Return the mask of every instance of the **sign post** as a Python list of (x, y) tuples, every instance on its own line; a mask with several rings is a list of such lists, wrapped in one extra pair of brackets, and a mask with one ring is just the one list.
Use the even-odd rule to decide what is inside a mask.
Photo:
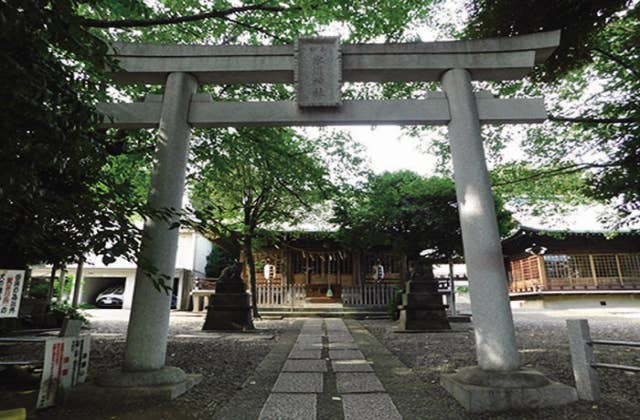
[(25, 275), (25, 270), (18, 270), (0, 269), (0, 318), (17, 318), (19, 314), (19, 310), (20, 306)]

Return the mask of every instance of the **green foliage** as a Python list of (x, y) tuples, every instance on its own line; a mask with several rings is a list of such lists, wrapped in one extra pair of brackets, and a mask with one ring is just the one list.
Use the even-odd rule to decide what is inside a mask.
[(508, 196), (519, 190), (523, 193), (519, 202), (526, 202), (533, 196), (547, 195), (551, 203), (578, 203), (594, 200), (615, 205), (619, 217), (610, 224), (636, 226), (640, 220), (640, 93), (640, 3), (616, 0), (604, 2), (572, 1), (537, 1), (514, 2), (503, 0), (490, 2), (477, 0), (471, 3), (471, 20), (465, 31), (468, 36), (502, 36), (562, 28), (561, 45), (545, 65), (538, 67), (531, 80), (496, 84), (501, 95), (546, 94), (553, 115), (550, 123), (529, 130), (523, 148), (527, 155), (527, 164), (514, 165), (507, 170), (499, 169), (500, 191)]
[(214, 244), (210, 253), (207, 257), (207, 263), (205, 267), (205, 272), (207, 277), (211, 277), (215, 278), (219, 277), (223, 269), (233, 263), (237, 261), (237, 257), (226, 251), (222, 248)]
[(49, 285), (47, 282), (38, 282), (38, 283), (31, 286), (29, 290), (29, 296), (34, 298), (41, 299), (46, 299), (48, 295)]
[(457, 286), (456, 288), (456, 292), (462, 294), (469, 293), (469, 287), (467, 286)]
[(56, 303), (51, 306), (51, 311), (55, 314), (57, 314), (65, 318), (81, 320), (84, 324), (88, 324), (88, 321), (77, 308), (75, 308), (69, 304), (65, 303)]
[[(291, 224), (304, 217), (304, 211), (332, 196), (335, 190), (330, 171), (323, 159), (340, 154), (341, 160), (348, 161), (350, 155), (341, 145), (341, 137), (334, 143), (330, 137), (315, 143), (291, 129), (263, 128), (230, 130), (212, 130), (200, 133), (194, 143), (194, 171), (191, 175), (193, 212), (189, 223), (208, 236), (219, 238), (226, 243), (225, 248), (237, 255), (242, 250), (249, 269), (249, 282), (255, 290), (255, 263), (252, 249), (259, 228), (272, 227), (285, 222)], [(254, 300), (254, 316), (258, 315)], [(327, 145), (320, 150), (317, 145)]]
[[(436, 177), (424, 178), (410, 171), (397, 171), (370, 177), (369, 182), (361, 188), (353, 189), (338, 199), (334, 208), (335, 222), (339, 224), (342, 237), (353, 246), (363, 249), (384, 245), (392, 247), (398, 252), (405, 253), (411, 259), (416, 259), (422, 251), (429, 250), (428, 258), (434, 261), (445, 261), (457, 255), (462, 255), (461, 235), (453, 179)], [(504, 210), (498, 200), (498, 210), (499, 226), (503, 234), (509, 231), (511, 224), (510, 214)]]
[[(66, 275), (65, 279), (64, 288), (64, 292), (63, 296), (70, 296), (71, 293), (74, 286), (74, 276), (72, 275)], [(54, 283), (54, 289), (53, 296), (59, 296), (60, 294), (60, 286), (59, 277), (56, 277)]]
[(591, 61), (593, 57), (593, 40), (619, 12), (629, 4), (629, 0), (588, 1), (580, 0), (521, 0), (517, 1), (507, 0), (475, 0), (468, 3), (470, 19), (464, 34), (471, 38), (479, 38), (499, 36), (509, 36), (561, 29), (562, 33), (561, 44), (544, 66), (537, 67), (537, 76), (549, 81)]
[(109, 64), (106, 58), (107, 44), (78, 25), (75, 10), (80, 2), (62, 0), (54, 2), (30, 0), (3, 2), (0, 6), (0, 37), (2, 44), (0, 51), (0, 96), (7, 105), (0, 109), (0, 129), (5, 139), (0, 145), (3, 162), (0, 172), (0, 200), (4, 203), (0, 210), (3, 223), (0, 227), (0, 238), (5, 250), (0, 257), (0, 266), (20, 267), (28, 264), (69, 262), (89, 251), (104, 256), (108, 262), (119, 255), (133, 256), (138, 242), (138, 231), (130, 222), (131, 206), (127, 184), (115, 184), (103, 173), (108, 157), (109, 134), (96, 128), (100, 118), (90, 104), (104, 94), (96, 75)]
[(397, 321), (400, 316), (400, 312), (399, 307), (402, 303), (402, 296), (404, 292), (403, 288), (397, 287), (393, 287), (393, 293), (392, 298), (387, 304), (387, 312), (392, 320)]

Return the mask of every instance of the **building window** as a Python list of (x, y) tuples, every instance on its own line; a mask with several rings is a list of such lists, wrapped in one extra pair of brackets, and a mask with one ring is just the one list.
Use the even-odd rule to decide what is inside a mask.
[(593, 279), (593, 274), (591, 270), (591, 266), (588, 255), (573, 255), (569, 257), (569, 269), (570, 267), (569, 277), (574, 278), (586, 278)]
[(621, 271), (622, 276), (624, 280), (633, 280), (640, 281), (640, 254), (619, 254), (619, 259)]
[(593, 257), (596, 274), (597, 278), (618, 278), (618, 270), (615, 256), (613, 253), (608, 255), (594, 255)]
[(544, 255), (544, 262), (547, 278), (553, 279), (557, 279), (568, 278), (569, 268), (569, 256), (565, 255)]

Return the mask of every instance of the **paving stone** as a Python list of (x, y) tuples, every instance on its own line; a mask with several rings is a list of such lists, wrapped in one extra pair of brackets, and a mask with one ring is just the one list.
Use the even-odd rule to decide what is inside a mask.
[(365, 419), (388, 420), (403, 420), (401, 416), (392, 400), (388, 394), (348, 394), (342, 396), (342, 401), (345, 420), (360, 420)]
[(299, 342), (310, 343), (322, 343), (322, 336), (320, 335), (308, 335), (306, 336), (300, 335), (296, 341), (296, 342), (301, 343)]
[(333, 360), (347, 360), (366, 359), (360, 350), (332, 349), (329, 349), (329, 358)]
[(353, 343), (354, 341), (353, 337), (350, 335), (329, 335), (328, 338), (328, 342), (331, 343)]
[(320, 359), (321, 357), (321, 349), (313, 350), (307, 350), (295, 349), (290, 352), (290, 353), (288, 357), (290, 359)]
[(349, 342), (347, 343), (343, 342), (340, 342), (336, 343), (328, 343), (327, 347), (330, 349), (346, 349), (355, 350), (359, 349), (358, 345), (354, 342)]
[(382, 384), (375, 374), (376, 373), (362, 373), (359, 372), (355, 373), (336, 373), (337, 393), (355, 393), (378, 392), (384, 392), (385, 390)]
[(279, 393), (322, 393), (323, 389), (323, 373), (293, 372), (281, 372), (272, 389), (272, 392)]
[(328, 372), (326, 360), (290, 360), (292, 359), (286, 361), (284, 366), (281, 372)]
[(292, 350), (298, 351), (311, 350), (316, 350), (320, 349), (320, 351), (323, 347), (323, 343), (310, 343), (300, 342), (302, 343), (297, 343), (293, 346)]
[(310, 338), (308, 337), (320, 338), (324, 335), (324, 331), (300, 331), (300, 336), (299, 334), (298, 338), (305, 339)]
[(259, 416), (259, 420), (316, 420), (317, 398), (315, 394), (270, 394)]
[(373, 369), (369, 363), (365, 360), (337, 360), (331, 362), (332, 366), (332, 370), (335, 372), (373, 372)]

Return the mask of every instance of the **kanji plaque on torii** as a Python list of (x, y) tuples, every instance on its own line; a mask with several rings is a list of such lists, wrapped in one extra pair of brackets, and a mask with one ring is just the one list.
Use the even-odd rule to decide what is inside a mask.
[(340, 92), (342, 63), (341, 65), (340, 43), (338, 37), (323, 37), (319, 38), (301, 38), (297, 40), (295, 54), (296, 65), (294, 66), (298, 107), (336, 107), (341, 105), (341, 99)]

